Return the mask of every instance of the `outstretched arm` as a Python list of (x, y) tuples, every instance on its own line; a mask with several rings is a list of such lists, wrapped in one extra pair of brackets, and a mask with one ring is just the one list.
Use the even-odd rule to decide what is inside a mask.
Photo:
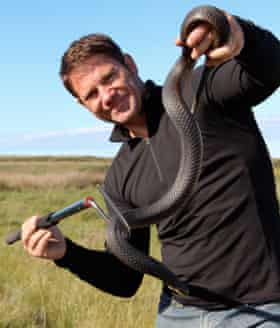
[[(195, 59), (203, 54), (207, 54), (207, 73), (205, 93), (208, 102), (214, 103), (223, 106), (233, 106), (242, 104), (242, 106), (255, 106), (273, 93), (280, 84), (280, 42), (272, 33), (238, 17), (227, 14), (228, 21), (230, 25), (231, 31), (229, 40), (224, 46), (210, 50), (213, 39), (212, 33), (207, 24), (201, 24), (191, 33), (187, 39), (187, 45), (192, 48), (192, 57)], [(194, 75), (194, 82), (197, 78), (197, 71)], [(182, 45), (179, 39), (176, 44)]]

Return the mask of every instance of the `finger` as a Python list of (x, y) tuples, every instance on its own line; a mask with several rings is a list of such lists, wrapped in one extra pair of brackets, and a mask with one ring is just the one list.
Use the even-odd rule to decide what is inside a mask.
[(52, 238), (52, 234), (49, 230), (45, 235), (43, 235), (41, 239), (38, 242), (36, 248), (36, 252), (37, 256), (43, 257), (47, 257), (48, 255), (48, 250), (50, 247), (50, 242), (53, 241), (57, 241)]
[(31, 235), (31, 236), (28, 241), (27, 246), (26, 244), (27, 250), (33, 251), (34, 250), (35, 250), (38, 244), (43, 237), (51, 233), (48, 230), (44, 229), (40, 229), (36, 231)]
[(47, 229), (50, 231), (51, 231), (53, 239), (52, 241), (56, 241), (57, 242), (63, 239), (62, 233), (61, 232), (57, 226), (53, 226)]
[(239, 54), (242, 49), (244, 46), (244, 34), (242, 29), (240, 25), (236, 19), (232, 16), (230, 14), (226, 13), (227, 18), (229, 23), (231, 32), (231, 36), (230, 40), (233, 48), (235, 48), (235, 54)]
[(24, 245), (26, 245), (27, 244), (30, 237), (36, 230), (37, 228), (37, 222), (39, 221), (40, 217), (36, 215), (30, 218), (22, 225), (21, 230), (21, 238)]
[(202, 55), (207, 53), (207, 52), (211, 46), (213, 41), (213, 37), (212, 33), (208, 33), (202, 41), (200, 42), (198, 46), (193, 49), (191, 55), (192, 59), (196, 60), (197, 59)]
[(55, 239), (57, 238), (50, 233), (48, 236), (44, 236), (39, 242), (36, 248), (36, 252), (38, 253), (40, 257), (53, 260), (58, 259), (64, 256), (66, 251), (66, 245), (65, 240), (63, 240)]
[(207, 57), (211, 60), (221, 60), (230, 57), (230, 56), (232, 53), (232, 52), (231, 48), (227, 45), (227, 46), (220, 47), (209, 51), (207, 55)]
[(194, 48), (198, 46), (207, 35), (208, 34), (210, 30), (210, 26), (206, 23), (202, 23), (193, 29), (187, 37), (186, 41), (186, 45), (191, 48)]
[(208, 51), (208, 56), (211, 61), (216, 61), (219, 59), (222, 61), (232, 58), (240, 53), (240, 52), (244, 45), (244, 35), (242, 30), (240, 26), (234, 17), (227, 13), (225, 13), (226, 16), (228, 20), (230, 27), (230, 33), (229, 38), (226, 44), (220, 47), (214, 49), (209, 52)]
[(185, 44), (179, 37), (177, 38), (176, 38), (175, 42), (176, 46), (185, 46)]
[(216, 48), (212, 50), (208, 51), (207, 55), (210, 60), (219, 60), (224, 61), (228, 59), (232, 58), (237, 55), (240, 51), (240, 48), (238, 43), (229, 42), (224, 46)]

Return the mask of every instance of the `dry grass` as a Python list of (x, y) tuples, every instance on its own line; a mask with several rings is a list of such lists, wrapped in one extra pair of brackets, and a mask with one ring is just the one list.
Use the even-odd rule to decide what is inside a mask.
[(15, 190), (22, 191), (27, 189), (64, 188), (74, 188), (83, 189), (90, 186), (101, 183), (104, 179), (104, 172), (97, 172), (94, 174), (83, 172), (68, 171), (63, 173), (50, 173), (43, 175), (37, 175), (26, 173), (25, 174), (19, 173), (11, 173), (5, 174), (0, 172), (0, 190)]
[(105, 173), (111, 162), (111, 159), (98, 159), (94, 157), (69, 158), (65, 157), (32, 157), (28, 158), (24, 157), (18, 157), (14, 158), (8, 157), (2, 157), (0, 160), (0, 190), (15, 190), (22, 191), (28, 189), (70, 188), (74, 188), (83, 189), (98, 183), (101, 183), (104, 179)]

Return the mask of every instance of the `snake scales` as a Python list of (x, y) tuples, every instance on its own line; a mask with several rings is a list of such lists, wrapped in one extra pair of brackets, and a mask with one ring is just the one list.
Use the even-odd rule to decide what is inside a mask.
[[(162, 198), (148, 206), (127, 211), (124, 215), (128, 223), (132, 229), (146, 226), (157, 223), (161, 220), (170, 215), (182, 202), (186, 203), (192, 194), (196, 186), (200, 173), (202, 158), (202, 140), (199, 128), (190, 110), (185, 104), (182, 98), (180, 88), (181, 77), (186, 74), (190, 75), (195, 63), (190, 56), (191, 50), (185, 47), (182, 53), (170, 71), (164, 84), (162, 98), (167, 114), (172, 121), (179, 134), (180, 139), (181, 155), (177, 176), (171, 188)], [(180, 281), (166, 266), (155, 259), (141, 252), (132, 246), (129, 241), (129, 232), (121, 221), (113, 220), (108, 226), (107, 235), (107, 247), (112, 253), (124, 263), (135, 270), (155, 277), (163, 281), (166, 285), (180, 293), (185, 294), (189, 292), (188, 286)], [(226, 18), (223, 12), (216, 8), (211, 6), (201, 6), (193, 9), (185, 18), (182, 24), (180, 38), (184, 41), (190, 32), (198, 24), (202, 22), (207, 22), (215, 33), (215, 41), (212, 47), (216, 47), (226, 42), (229, 34), (229, 26)]]

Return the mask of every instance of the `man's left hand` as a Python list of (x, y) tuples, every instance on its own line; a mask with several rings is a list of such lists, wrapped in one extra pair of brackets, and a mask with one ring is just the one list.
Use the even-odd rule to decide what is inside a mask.
[(192, 31), (187, 37), (185, 43), (178, 38), (176, 41), (176, 46), (186, 46), (192, 49), (191, 54), (192, 59), (197, 60), (200, 56), (205, 55), (207, 56), (206, 63), (207, 66), (215, 66), (220, 64), (238, 55), (241, 51), (244, 46), (244, 36), (243, 31), (241, 27), (237, 21), (231, 14), (225, 13), (227, 19), (230, 26), (230, 34), (228, 40), (225, 44), (220, 47), (212, 48), (214, 38), (214, 34), (215, 34), (208, 23), (202, 23), (195, 27)]

